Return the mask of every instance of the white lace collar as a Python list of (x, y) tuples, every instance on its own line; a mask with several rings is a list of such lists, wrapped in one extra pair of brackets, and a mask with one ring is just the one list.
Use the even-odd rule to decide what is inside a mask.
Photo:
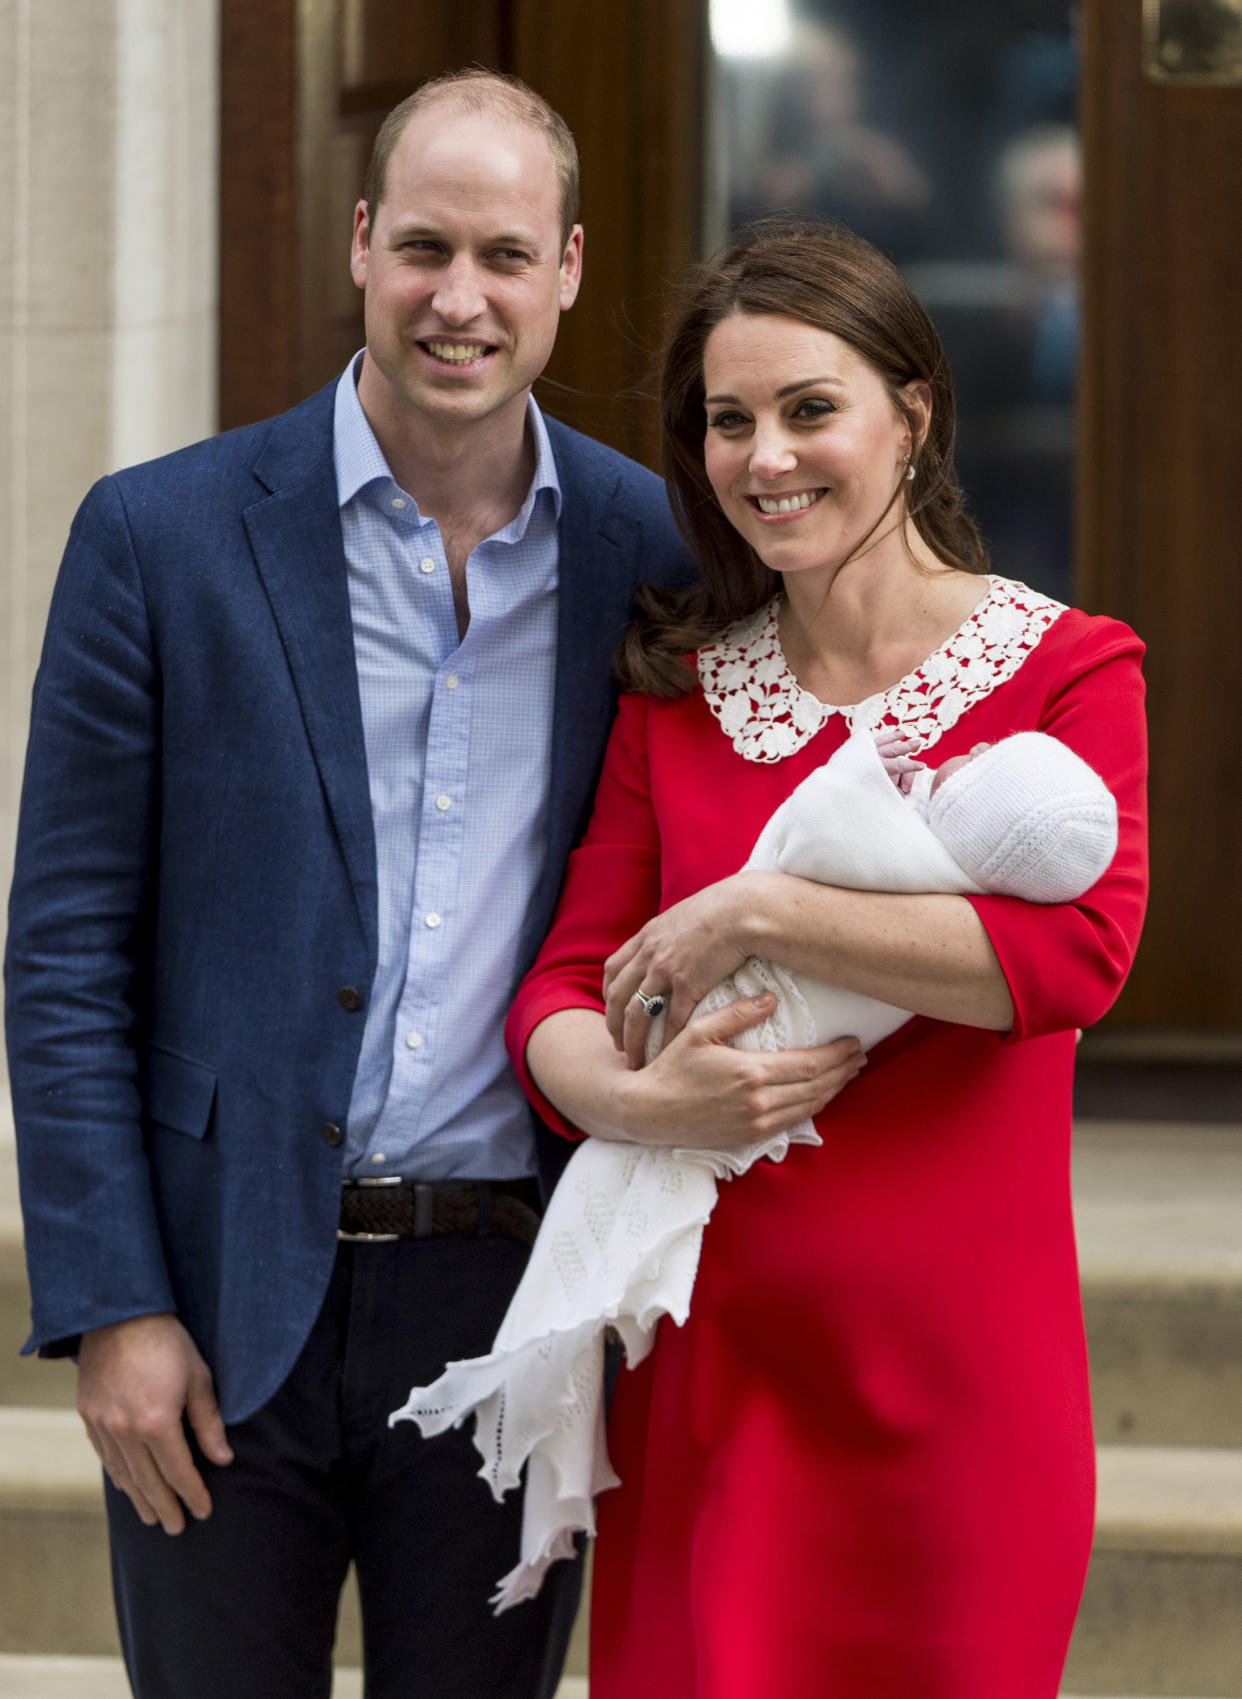
[(827, 705), (799, 685), (785, 661), (778, 632), (779, 595), (754, 614), (727, 628), (715, 642), (700, 649), (697, 662), (699, 680), (710, 709), (739, 754), (749, 761), (773, 764), (799, 751), (839, 712), (849, 727), (887, 725), (900, 728), (924, 750), (931, 747), (970, 707), (1013, 676), (1066, 606), (1013, 580), (990, 575), (988, 595), (946, 642), (891, 688), (850, 706)]

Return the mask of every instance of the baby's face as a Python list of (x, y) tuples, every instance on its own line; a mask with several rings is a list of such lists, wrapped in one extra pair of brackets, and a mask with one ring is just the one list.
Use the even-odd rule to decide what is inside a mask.
[(938, 768), (930, 788), (930, 794), (934, 795), (941, 784), (950, 776), (968, 764), (978, 756), (993, 746), (989, 742), (979, 742), (967, 754), (950, 758)]

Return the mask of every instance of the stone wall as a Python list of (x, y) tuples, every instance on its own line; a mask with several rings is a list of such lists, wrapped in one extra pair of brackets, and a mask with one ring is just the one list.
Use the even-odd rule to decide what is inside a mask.
[[(216, 398), (218, 0), (0, 0), (0, 496), (0, 881), (7, 892), (32, 679), (56, 567), (73, 512), (92, 481), (108, 471), (195, 440), (214, 429)], [(3, 1091), (0, 1138), (8, 1125), (7, 1089)]]

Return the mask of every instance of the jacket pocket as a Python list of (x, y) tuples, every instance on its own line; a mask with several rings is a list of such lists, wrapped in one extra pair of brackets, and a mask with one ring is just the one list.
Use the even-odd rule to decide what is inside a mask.
[(146, 1119), (199, 1139), (206, 1135), (216, 1094), (217, 1076), (214, 1070), (202, 1063), (152, 1043), (147, 1053), (144, 1101), (144, 1114)]

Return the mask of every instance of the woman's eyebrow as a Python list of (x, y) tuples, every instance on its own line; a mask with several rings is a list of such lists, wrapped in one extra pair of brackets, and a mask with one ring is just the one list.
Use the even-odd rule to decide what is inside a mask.
[[(783, 399), (806, 388), (822, 385), (837, 387), (844, 387), (844, 380), (831, 374), (799, 380), (783, 387), (775, 392), (776, 399)], [(738, 398), (731, 394), (718, 394), (705, 397), (705, 405), (712, 405), (724, 403), (738, 404)]]

